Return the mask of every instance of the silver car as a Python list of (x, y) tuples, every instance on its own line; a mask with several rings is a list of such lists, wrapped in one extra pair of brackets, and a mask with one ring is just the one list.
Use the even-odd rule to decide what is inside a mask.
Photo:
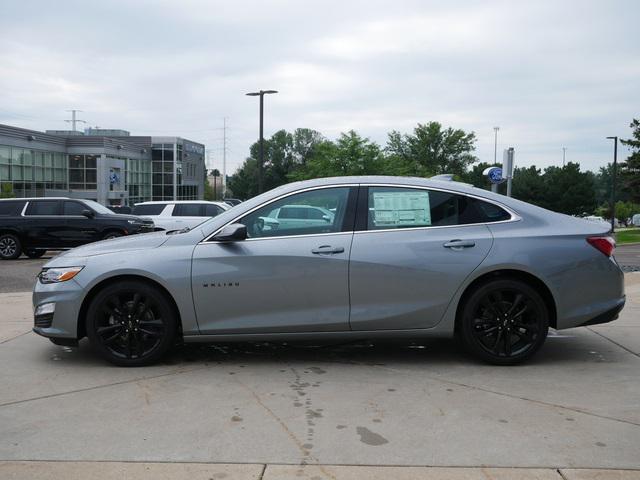
[[(452, 181), (398, 177), (339, 177), (287, 184), (247, 201), (191, 230), (170, 233), (160, 232), (89, 244), (59, 255), (45, 265), (34, 287), (35, 332), (61, 345), (76, 345), (85, 335), (98, 353), (116, 365), (133, 366), (154, 363), (178, 341), (193, 342), (324, 340), (350, 340), (394, 337), (458, 337), (469, 352), (482, 360), (496, 364), (514, 364), (529, 358), (543, 345), (549, 328), (562, 329), (613, 321), (624, 306), (623, 274), (612, 255), (615, 245), (604, 226), (539, 208), (523, 202)], [(281, 225), (278, 229), (266, 228), (263, 219), (276, 209), (296, 205), (318, 207), (331, 213), (329, 221)]]

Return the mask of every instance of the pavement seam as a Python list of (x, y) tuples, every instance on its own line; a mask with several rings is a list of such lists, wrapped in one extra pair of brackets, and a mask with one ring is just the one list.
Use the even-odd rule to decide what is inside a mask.
[(637, 353), (624, 346), (608, 337), (596, 331), (589, 327), (587, 327), (587, 330), (601, 337), (619, 347), (631, 354), (639, 358), (640, 358), (640, 354)]
[(599, 414), (582, 410), (578, 408), (565, 406), (543, 401), (520, 396), (503, 392), (496, 391), (485, 388), (447, 380), (430, 377), (424, 377), (426, 378), (444, 383), (468, 388), (514, 399), (526, 401), (545, 406), (558, 408), (570, 411), (603, 419), (640, 427), (640, 423)]
[(0, 404), (0, 408), (24, 403), (34, 401), (58, 397), (68, 395), (117, 386), (138, 382), (146, 380), (150, 380), (187, 373), (205, 369), (212, 367), (208, 365), (179, 371), (143, 377), (117, 382), (74, 390), (46, 395), (8, 402)]
[[(430, 468), (465, 469), (479, 469), (486, 468), (490, 469), (547, 470), (587, 470), (596, 471), (600, 470), (640, 472), (640, 467), (623, 468), (613, 467), (592, 467), (568, 466), (563, 467), (553, 466), (503, 466), (483, 464), (479, 465), (451, 465), (447, 464), (443, 465), (429, 464), (367, 464), (341, 463), (319, 464), (308, 464), (304, 466), (359, 467)], [(182, 460), (178, 461), (162, 460), (74, 460), (48, 459), (0, 459), (0, 462), (21, 462), (44, 463), (112, 463), (135, 464), (184, 464), (223, 465), (260, 465), (266, 468), (278, 466), (300, 466), (300, 463), (284, 462), (272, 463), (225, 461), (218, 461), (214, 462), (193, 460)]]
[(16, 339), (28, 334), (31, 333), (31, 329), (27, 331), (22, 333), (8, 339), (6, 339), (2, 341), (0, 341), (0, 345), (3, 344), (4, 344)]
[(259, 475), (258, 480), (263, 480), (265, 472), (266, 472), (267, 464), (263, 464), (262, 469), (262, 470)]

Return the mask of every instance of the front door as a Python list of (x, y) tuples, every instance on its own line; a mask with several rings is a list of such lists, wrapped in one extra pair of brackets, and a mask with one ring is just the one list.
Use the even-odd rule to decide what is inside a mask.
[(90, 218), (83, 215), (83, 211), (90, 210), (86, 204), (77, 201), (69, 200), (63, 202), (63, 212), (65, 224), (63, 243), (68, 247), (74, 247), (86, 244), (100, 239), (100, 232), (98, 228), (99, 221), (95, 218)]
[[(208, 241), (198, 244), (194, 250), (192, 266), (192, 290), (200, 331), (204, 334), (309, 332), (318, 331), (343, 331), (349, 329), (349, 258), (353, 233), (353, 208), (347, 208), (355, 199), (356, 187), (342, 187), (322, 188), (289, 195), (259, 208), (233, 222), (247, 225), (248, 239), (231, 243)], [(317, 206), (336, 212), (332, 221), (316, 225), (280, 226), (273, 213), (284, 205), (308, 205)]]

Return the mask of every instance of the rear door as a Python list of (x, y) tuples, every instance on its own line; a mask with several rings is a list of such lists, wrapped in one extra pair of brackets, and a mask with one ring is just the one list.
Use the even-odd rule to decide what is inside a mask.
[(492, 235), (486, 225), (477, 223), (480, 219), (475, 213), (475, 205), (468, 197), (444, 191), (403, 187), (371, 186), (362, 187), (358, 205), (358, 228), (354, 235), (350, 265), (350, 298), (351, 302), (350, 325), (352, 330), (419, 329), (432, 327), (440, 321), (451, 299), (464, 280), (486, 257), (493, 243)]
[(26, 230), (27, 244), (33, 248), (67, 248), (63, 240), (66, 226), (62, 214), (62, 200), (30, 200), (25, 211), (25, 216), (28, 220), (28, 227)]

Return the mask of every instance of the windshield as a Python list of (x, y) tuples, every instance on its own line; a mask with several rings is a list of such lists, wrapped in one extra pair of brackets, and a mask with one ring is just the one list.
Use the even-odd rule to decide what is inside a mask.
[(86, 205), (92, 209), (97, 213), (104, 214), (114, 215), (115, 213), (104, 206), (95, 201), (91, 200), (84, 200), (83, 198), (82, 202)]

